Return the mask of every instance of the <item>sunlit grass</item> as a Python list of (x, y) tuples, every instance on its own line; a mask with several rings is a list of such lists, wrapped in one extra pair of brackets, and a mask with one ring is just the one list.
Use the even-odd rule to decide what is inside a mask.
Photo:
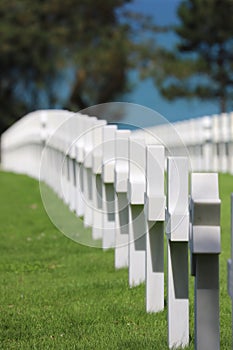
[[(50, 349), (135, 349), (167, 349), (167, 309), (158, 314), (145, 314), (145, 285), (132, 289), (128, 288), (128, 274), (126, 269), (118, 271), (114, 270), (114, 252), (110, 250), (104, 252), (100, 249), (82, 246), (68, 239), (55, 228), (47, 216), (41, 202), (38, 183), (29, 177), (0, 172), (0, 179), (0, 278), (0, 340), (0, 349)], [(220, 182), (222, 205), (222, 252), (220, 260), (221, 340), (221, 349), (231, 350), (231, 300), (227, 294), (227, 273), (226, 268), (227, 260), (230, 256), (230, 193), (233, 189), (233, 177), (226, 175), (220, 175)], [(190, 345), (188, 349), (194, 349), (193, 320), (193, 278), (190, 277)]]

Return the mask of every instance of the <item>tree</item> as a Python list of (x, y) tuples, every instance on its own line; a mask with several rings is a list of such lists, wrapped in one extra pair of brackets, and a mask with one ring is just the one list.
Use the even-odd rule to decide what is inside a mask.
[(0, 128), (0, 133), (14, 121), (29, 111), (41, 108), (67, 107), (76, 110), (82, 109), (90, 105), (114, 100), (120, 94), (128, 89), (127, 75), (128, 69), (132, 67), (132, 54), (139, 48), (132, 42), (133, 32), (141, 30), (145, 23), (142, 16), (132, 16), (132, 13), (123, 15), (124, 5), (132, 0), (64, 0), (34, 0), (1, 0), (0, 5)]
[(180, 23), (173, 28), (178, 37), (178, 43), (173, 50), (155, 49), (146, 60), (144, 71), (145, 76), (153, 75), (154, 80), (163, 96), (170, 100), (180, 97), (184, 97), (189, 98), (198, 97), (204, 100), (208, 100), (219, 101), (220, 111), (225, 112), (227, 108), (227, 103), (232, 100), (233, 94), (233, 0), (183, 0), (178, 8), (178, 16)]

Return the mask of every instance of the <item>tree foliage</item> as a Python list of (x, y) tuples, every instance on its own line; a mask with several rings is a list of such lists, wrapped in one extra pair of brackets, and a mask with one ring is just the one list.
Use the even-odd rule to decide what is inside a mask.
[(127, 80), (127, 70), (132, 67), (132, 56), (137, 48), (132, 39), (133, 32), (142, 30), (145, 23), (141, 15), (135, 16), (131, 13), (123, 16), (123, 6), (132, 0), (65, 0), (39, 0), (1, 0), (0, 7), (0, 133), (12, 122), (27, 112), (39, 108), (67, 107), (75, 110), (82, 109), (90, 105), (110, 101), (128, 89)]
[(233, 0), (183, 0), (178, 8), (178, 12), (179, 24), (173, 28), (178, 37), (178, 43), (173, 50), (155, 49), (149, 57), (144, 58), (146, 63), (142, 72), (145, 76), (152, 75), (163, 96), (170, 100), (180, 97), (192, 98), (197, 97), (207, 100), (218, 101), (220, 106), (220, 111), (223, 112), (227, 110), (227, 102), (231, 101), (233, 96)]

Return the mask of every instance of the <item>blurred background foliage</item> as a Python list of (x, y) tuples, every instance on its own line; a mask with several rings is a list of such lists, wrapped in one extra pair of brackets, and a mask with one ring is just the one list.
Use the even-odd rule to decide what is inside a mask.
[(179, 24), (170, 29), (174, 31), (178, 38), (176, 46), (168, 50), (163, 48), (154, 47), (149, 56), (145, 54), (141, 61), (141, 78), (152, 77), (160, 92), (164, 97), (171, 101), (179, 97), (192, 98), (198, 97), (204, 100), (218, 101), (220, 112), (226, 112), (228, 103), (233, 101), (233, 0), (183, 0), (178, 7), (177, 13)]
[[(130, 90), (129, 71), (135, 69), (139, 71), (142, 79), (151, 77), (162, 95), (171, 100), (180, 97), (190, 98), (198, 96), (204, 99), (219, 99), (220, 109), (224, 112), (228, 100), (232, 98), (233, 82), (233, 0), (183, 0), (178, 7), (179, 26), (167, 28), (158, 28), (152, 18), (128, 9), (127, 5), (134, 0), (49, 0), (0, 0), (0, 134), (19, 117), (33, 110), (41, 108), (67, 108), (75, 111), (96, 104), (121, 100), (123, 95)], [(179, 38), (178, 44), (169, 50), (158, 46), (156, 42), (156, 34), (170, 30), (175, 32)]]
[(39, 0), (0, 0), (0, 107), (0, 133), (17, 119), (29, 111), (41, 108), (53, 108), (57, 106), (74, 110), (82, 109), (91, 105), (114, 100), (121, 94), (129, 90), (127, 79), (127, 71), (135, 65), (134, 54), (139, 48), (139, 42), (135, 43), (133, 39), (143, 31), (154, 30), (153, 26), (148, 17), (124, 11), (123, 6), (130, 0), (65, 0)]

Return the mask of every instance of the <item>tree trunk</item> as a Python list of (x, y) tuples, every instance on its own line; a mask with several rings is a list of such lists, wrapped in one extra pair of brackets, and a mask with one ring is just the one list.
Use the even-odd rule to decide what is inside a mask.
[(227, 96), (223, 95), (221, 96), (220, 97), (220, 113), (225, 113), (226, 111), (226, 97)]

